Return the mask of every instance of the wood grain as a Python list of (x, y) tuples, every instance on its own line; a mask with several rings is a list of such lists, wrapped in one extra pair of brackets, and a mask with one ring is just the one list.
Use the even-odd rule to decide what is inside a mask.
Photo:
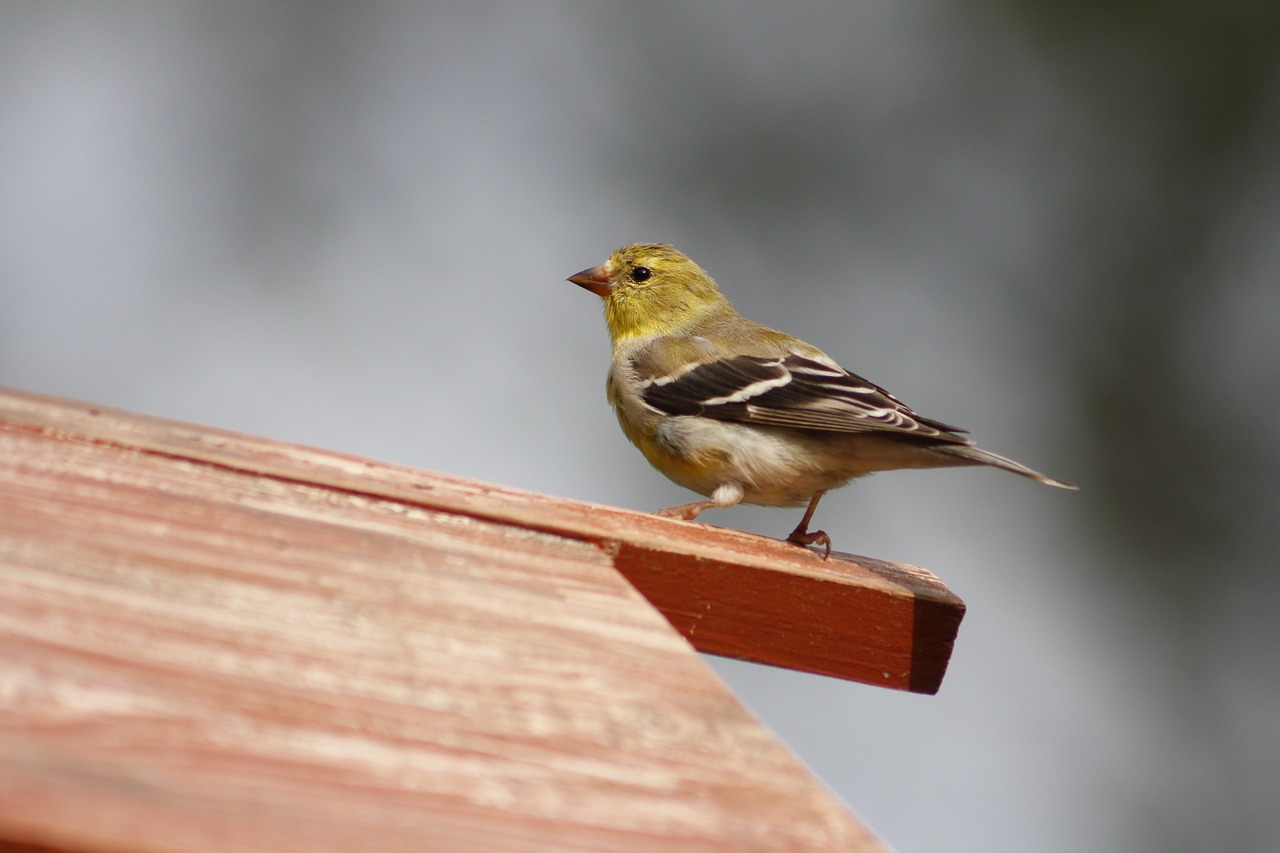
[(838, 552), (824, 562), (815, 552), (757, 535), (550, 496), (217, 430), (19, 392), (0, 392), (0, 423), (68, 441), (106, 443), (137, 451), (200, 462), (281, 481), (312, 484), (556, 534), (595, 543), (613, 556), (616, 567), (701, 651), (921, 693), (935, 693), (941, 685), (964, 611), (964, 603), (926, 569)]
[[(881, 845), (746, 711), (678, 634), (614, 569), (611, 556), (591, 541), (375, 493), (381, 487), (323, 484), (276, 460), (302, 455), (311, 467), (359, 480), (380, 466), (145, 419), (8, 393), (0, 423), (0, 844), (87, 851), (590, 850), (882, 850)], [(434, 494), (436, 484), (396, 472), (407, 494)], [(156, 446), (155, 435), (175, 430), (167, 450)], [(111, 428), (86, 430), (77, 418)]]

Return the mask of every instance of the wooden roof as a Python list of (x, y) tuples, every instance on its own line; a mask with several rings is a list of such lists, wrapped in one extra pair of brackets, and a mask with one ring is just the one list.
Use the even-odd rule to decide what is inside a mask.
[(690, 647), (907, 689), (937, 690), (964, 606), (926, 571), (872, 561), (828, 560), (784, 543), (61, 400), (0, 389), (0, 842), (84, 851), (371, 850), (881, 850), (879, 842), (740, 704)]

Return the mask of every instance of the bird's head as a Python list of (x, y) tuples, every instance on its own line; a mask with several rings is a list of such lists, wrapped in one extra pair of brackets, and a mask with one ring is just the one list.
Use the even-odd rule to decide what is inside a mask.
[(630, 338), (674, 333), (718, 310), (731, 309), (728, 302), (708, 274), (684, 254), (666, 244), (633, 244), (617, 249), (603, 265), (580, 271), (567, 279), (603, 298), (608, 329), (615, 345)]

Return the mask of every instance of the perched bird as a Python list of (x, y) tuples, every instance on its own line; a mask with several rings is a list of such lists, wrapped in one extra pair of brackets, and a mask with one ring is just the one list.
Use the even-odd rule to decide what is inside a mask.
[(655, 468), (676, 483), (709, 498), (659, 511), (660, 516), (692, 520), (705, 509), (746, 503), (770, 506), (808, 506), (788, 541), (802, 545), (821, 544), (829, 557), (831, 538), (823, 531), (807, 530), (822, 494), (866, 474), (884, 470), (988, 465), (1068, 490), (1077, 488), (978, 447), (960, 429), (918, 414), (881, 388), (843, 368), (815, 346), (741, 317), (705, 271), (677, 249), (665, 244), (633, 244), (615, 251), (604, 264), (578, 272), (566, 279), (602, 297), (613, 352), (606, 393), (628, 438)]

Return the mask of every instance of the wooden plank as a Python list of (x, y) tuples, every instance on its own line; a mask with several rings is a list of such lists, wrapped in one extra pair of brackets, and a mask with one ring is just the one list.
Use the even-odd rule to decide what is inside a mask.
[(921, 693), (935, 693), (941, 685), (965, 607), (933, 574), (916, 567), (837, 552), (825, 563), (814, 553), (767, 537), (487, 484), (451, 475), (425, 472), (328, 452), (67, 401), (10, 391), (0, 393), (0, 426), (37, 431), (66, 440), (104, 442), (143, 451), (194, 460), (291, 482), (311, 483), (568, 536), (599, 544), (614, 556), (615, 566), (701, 651)]
[(735, 699), (678, 634), (615, 571), (607, 554), (589, 542), (356, 491), (252, 473), (71, 431), (19, 428), (9, 422), (0, 437), (0, 843), (82, 851), (597, 850), (879, 850), (883, 849)]

